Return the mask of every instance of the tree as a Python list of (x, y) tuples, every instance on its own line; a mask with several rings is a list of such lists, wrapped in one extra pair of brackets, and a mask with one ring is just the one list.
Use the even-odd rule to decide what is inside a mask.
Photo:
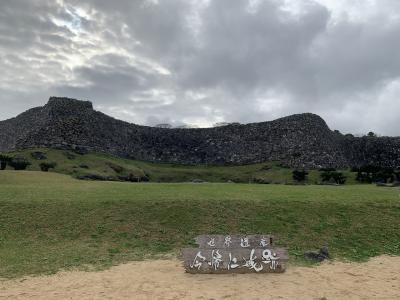
[(322, 171), (320, 175), (323, 182), (332, 182), (338, 184), (344, 184), (346, 180), (346, 177), (340, 172), (335, 171), (335, 169), (331, 170), (330, 170), (326, 169), (328, 170)]
[(11, 157), (10, 157), (6, 155), (1, 155), (0, 153), (0, 170), (4, 170), (6, 167), (8, 162), (9, 163), (11, 161)]
[(331, 173), (330, 171), (323, 171), (322, 173), (321, 171), (320, 177), (321, 175), (322, 182), (329, 182), (331, 179), (332, 178)]
[(353, 171), (357, 172), (357, 175), (356, 180), (362, 183), (371, 183), (375, 182), (376, 183), (378, 182), (385, 183), (389, 181), (394, 181), (396, 176), (396, 171), (392, 168), (388, 168), (371, 165), (365, 165), (358, 168), (352, 168), (352, 172)]
[(308, 174), (308, 172), (304, 170), (294, 170), (292, 173), (293, 180), (298, 181), (296, 182), (301, 182), (305, 181)]
[(371, 131), (372, 132), (368, 132), (367, 136), (370, 137), (376, 137), (376, 134), (375, 133)]
[(336, 184), (344, 184), (346, 181), (346, 176), (345, 176), (340, 172), (332, 172), (331, 175), (332, 173), (332, 178)]
[(54, 162), (44, 162), (39, 165), (42, 171), (44, 172), (48, 172), (49, 169), (54, 168), (55, 168), (57, 164)]
[(30, 162), (23, 158), (18, 157), (14, 157), (10, 160), (9, 165), (12, 167), (16, 170), (24, 170), (31, 164)]
[(398, 182), (400, 182), (400, 169), (398, 169), (394, 172), (395, 178), (395, 180)]
[(372, 182), (380, 183), (384, 183), (391, 182), (395, 181), (396, 176), (393, 168), (382, 168), (376, 172), (372, 174)]

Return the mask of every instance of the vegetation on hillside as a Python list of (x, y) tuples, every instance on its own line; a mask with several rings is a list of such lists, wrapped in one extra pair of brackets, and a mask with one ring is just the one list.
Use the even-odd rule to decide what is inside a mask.
[[(250, 183), (269, 184), (292, 184), (296, 183), (317, 184), (326, 183), (319, 170), (308, 170), (303, 179), (292, 175), (294, 170), (285, 167), (276, 162), (270, 162), (239, 166), (208, 166), (202, 165), (198, 166), (155, 163), (118, 158), (109, 155), (94, 153), (77, 153), (72, 151), (49, 149), (31, 149), (7, 153), (7, 157), (17, 157), (28, 162), (27, 170), (36, 171), (41, 170), (71, 175), (76, 178), (87, 179), (128, 181), (137, 182), (145, 181), (156, 182), (193, 182), (191, 181)], [(343, 170), (339, 172), (346, 178), (346, 184), (356, 184), (357, 171)], [(12, 169), (8, 164), (7, 169)]]

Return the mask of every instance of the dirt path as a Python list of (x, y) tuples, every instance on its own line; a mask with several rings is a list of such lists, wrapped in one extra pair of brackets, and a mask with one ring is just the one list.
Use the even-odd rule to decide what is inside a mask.
[(327, 263), (314, 268), (298, 267), (291, 267), (283, 274), (208, 275), (190, 275), (184, 273), (180, 262), (176, 260), (166, 260), (135, 262), (118, 266), (105, 271), (97, 272), (62, 272), (52, 276), (36, 277), (19, 280), (0, 282), (0, 299), (320, 299), (324, 297), (329, 300), (334, 299), (400, 299), (400, 257), (381, 256), (373, 259), (366, 263)]

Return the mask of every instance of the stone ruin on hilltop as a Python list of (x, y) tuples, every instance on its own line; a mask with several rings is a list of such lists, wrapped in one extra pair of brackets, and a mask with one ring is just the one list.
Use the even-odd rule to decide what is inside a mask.
[(91, 102), (65, 98), (51, 97), (46, 106), (33, 108), (11, 119), (0, 122), (0, 151), (41, 147), (64, 148), (77, 148), (106, 153), (127, 158), (158, 162), (190, 164), (235, 165), (256, 163), (268, 161), (280, 161), (289, 167), (317, 168), (322, 167), (346, 167), (369, 164), (390, 167), (400, 166), (400, 137), (355, 137), (331, 131), (323, 119), (317, 115), (309, 113), (292, 115), (272, 121), (247, 124), (234, 124), (213, 128), (173, 129), (142, 126), (121, 121), (94, 110)]

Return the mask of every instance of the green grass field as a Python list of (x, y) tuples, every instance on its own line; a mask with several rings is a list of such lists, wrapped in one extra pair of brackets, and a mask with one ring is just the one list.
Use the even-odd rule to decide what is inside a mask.
[(345, 260), (362, 260), (381, 254), (400, 255), (400, 190), (396, 188), (385, 188), (368, 185), (327, 186), (317, 185), (270, 185), (214, 183), (137, 183), (80, 181), (66, 175), (31, 171), (7, 171), (0, 171), (0, 277), (9, 278), (32, 274), (45, 274), (76, 267), (91, 269), (103, 268), (123, 262), (179, 252), (180, 247), (191, 245), (195, 235), (209, 233), (230, 234), (271, 233), (278, 238), (277, 244), (288, 248), (292, 263), (303, 263), (302, 256), (304, 251), (327, 245), (334, 259)]
[[(75, 177), (88, 174), (95, 174), (103, 176), (109, 176), (117, 178), (120, 175), (124, 175), (131, 173), (138, 176), (147, 175), (151, 182), (189, 182), (198, 179), (209, 182), (224, 182), (231, 181), (239, 183), (260, 182), (268, 183), (289, 184), (293, 184), (292, 173), (292, 169), (281, 167), (278, 162), (270, 162), (239, 166), (195, 166), (155, 163), (125, 159), (103, 154), (93, 153), (82, 155), (77, 154), (71, 151), (51, 149), (30, 149), (7, 153), (9, 155), (23, 157), (31, 163), (27, 170), (40, 171), (39, 164), (44, 161), (32, 159), (31, 153), (35, 151), (41, 151), (47, 156), (46, 162), (57, 162), (56, 168), (51, 170), (53, 172), (71, 175)], [(317, 184), (321, 183), (320, 172), (317, 170), (310, 170), (306, 183), (311, 184)], [(343, 174), (347, 177), (346, 184), (355, 184), (356, 173), (351, 172), (348, 170), (342, 170)], [(123, 170), (119, 173), (115, 172), (115, 166), (119, 167)]]

